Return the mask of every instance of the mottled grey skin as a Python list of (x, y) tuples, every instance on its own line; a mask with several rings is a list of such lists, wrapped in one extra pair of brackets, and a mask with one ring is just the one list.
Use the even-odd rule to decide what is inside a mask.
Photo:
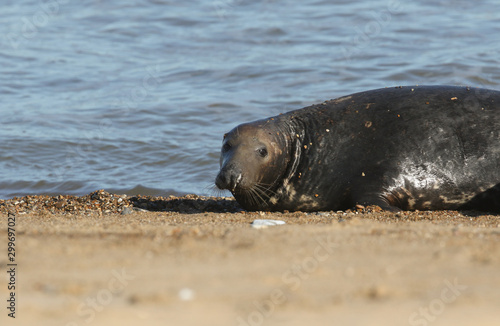
[(221, 155), (221, 168), (216, 180), (217, 188), (230, 190), (242, 207), (248, 210), (297, 211), (344, 210), (358, 205), (377, 205), (387, 210), (412, 210), (471, 209), (500, 212), (500, 92), (477, 88), (442, 86), (415, 86), (378, 89), (354, 94), (273, 117), (238, 126), (225, 135)]

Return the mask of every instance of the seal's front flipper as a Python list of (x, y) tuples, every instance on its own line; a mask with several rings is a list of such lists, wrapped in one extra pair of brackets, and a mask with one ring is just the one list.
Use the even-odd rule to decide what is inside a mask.
[(363, 196), (359, 196), (355, 198), (354, 199), (354, 206), (356, 205), (369, 206), (374, 205), (378, 206), (384, 210), (387, 211), (394, 212), (398, 212), (402, 211), (402, 209), (398, 207), (391, 204), (389, 200), (380, 194), (366, 194)]
[(485, 191), (478, 194), (458, 208), (460, 210), (476, 210), (489, 212), (496, 213), (500, 213), (500, 182), (494, 186), (490, 188)]

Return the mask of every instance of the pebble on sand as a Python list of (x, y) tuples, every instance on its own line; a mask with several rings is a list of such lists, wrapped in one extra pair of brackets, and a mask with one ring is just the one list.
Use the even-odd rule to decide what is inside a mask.
[(180, 300), (185, 301), (190, 301), (194, 299), (195, 294), (193, 290), (189, 288), (183, 288), (179, 291), (178, 295)]
[(282, 225), (285, 224), (285, 221), (278, 220), (264, 219), (255, 219), (251, 224), (252, 227), (255, 228), (266, 228), (270, 226)]

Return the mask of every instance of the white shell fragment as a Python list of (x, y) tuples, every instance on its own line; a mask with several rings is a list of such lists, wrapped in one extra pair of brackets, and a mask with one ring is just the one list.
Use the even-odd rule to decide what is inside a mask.
[(285, 221), (278, 220), (262, 219), (255, 219), (251, 224), (252, 227), (255, 228), (266, 228), (270, 226), (282, 225), (285, 224)]
[(178, 295), (180, 300), (185, 301), (190, 301), (194, 299), (195, 294), (193, 290), (189, 288), (183, 288), (179, 291)]

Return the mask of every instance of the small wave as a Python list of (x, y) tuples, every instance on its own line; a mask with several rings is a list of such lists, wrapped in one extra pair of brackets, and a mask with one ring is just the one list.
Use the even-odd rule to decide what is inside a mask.
[(141, 185), (137, 185), (132, 188), (108, 188), (104, 190), (110, 193), (123, 194), (131, 196), (139, 195), (148, 196), (157, 196), (166, 197), (171, 195), (178, 196), (182, 196), (188, 193), (176, 191), (171, 189), (160, 189), (148, 187)]
[[(40, 181), (27, 181), (5, 182), (0, 183), (0, 199), (10, 199), (14, 197), (20, 197), (28, 195), (45, 195), (49, 196), (64, 195), (72, 195), (81, 196), (102, 188), (98, 185), (90, 184), (78, 181), (68, 181), (60, 183), (56, 183), (42, 180)], [(170, 189), (161, 189), (143, 186), (139, 184), (132, 188), (105, 188), (104, 190), (110, 193), (119, 194), (123, 194), (131, 196), (139, 195), (150, 196), (159, 196), (166, 197), (171, 195), (178, 196), (182, 196), (188, 194), (187, 192), (183, 192)]]
[(48, 195), (50, 196), (63, 194), (74, 195), (83, 195), (95, 189), (89, 184), (79, 181), (67, 181), (59, 183), (42, 180), (38, 181), (31, 181), (19, 180), (21, 181), (7, 182), (0, 182), (0, 199), (6, 199), (28, 195)]

